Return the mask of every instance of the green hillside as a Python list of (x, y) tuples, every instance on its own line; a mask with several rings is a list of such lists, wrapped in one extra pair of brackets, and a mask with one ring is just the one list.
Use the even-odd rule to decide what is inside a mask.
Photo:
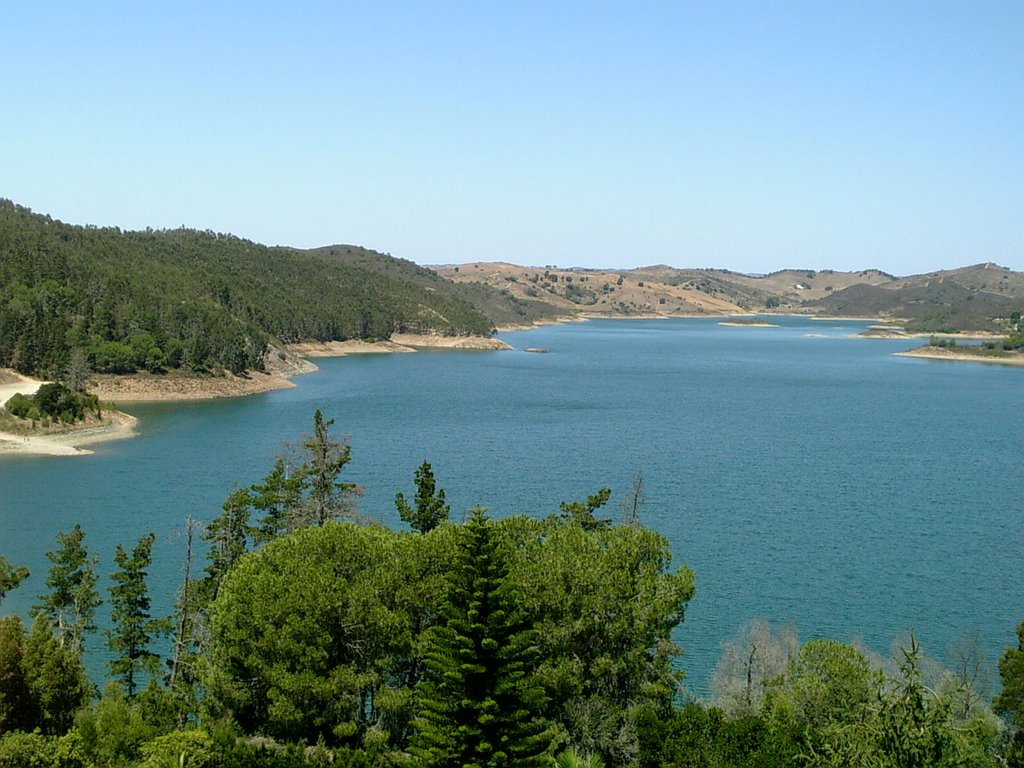
[(494, 323), (463, 300), (409, 279), (399, 270), (389, 271), (341, 263), (313, 252), (268, 247), (229, 235), (185, 229), (135, 232), (68, 225), (2, 199), (0, 203), (0, 364), (30, 375), (55, 375), (66, 369), (73, 349), (82, 349), (94, 370), (125, 374), (142, 368), (157, 372), (179, 367), (198, 372), (226, 369), (236, 373), (261, 368), (268, 345), (274, 339), (282, 342), (388, 338), (393, 332), (434, 332), (448, 335), (489, 334)]

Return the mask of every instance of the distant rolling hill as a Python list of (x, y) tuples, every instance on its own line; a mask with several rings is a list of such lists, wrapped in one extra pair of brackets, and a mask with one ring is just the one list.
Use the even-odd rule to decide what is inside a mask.
[(853, 272), (800, 269), (783, 270), (764, 275), (748, 275), (717, 269), (682, 269), (661, 265), (625, 270), (604, 270), (527, 267), (503, 263), (479, 262), (436, 267), (439, 274), (462, 286), (483, 286), (504, 291), (519, 299), (545, 303), (562, 316), (584, 315), (633, 316), (713, 315), (759, 312), (792, 312), (837, 317), (842, 316), (879, 318), (901, 323), (913, 332), (1006, 331), (1010, 314), (1024, 310), (1024, 274), (991, 263), (902, 278), (876, 270)]
[(909, 331), (942, 333), (969, 330), (1006, 332), (1008, 319), (1012, 313), (1024, 310), (1024, 274), (990, 263), (962, 268), (900, 278), (876, 285), (858, 284), (823, 298), (807, 302), (805, 306), (810, 310), (829, 315), (874, 316), (897, 319), (903, 322)]

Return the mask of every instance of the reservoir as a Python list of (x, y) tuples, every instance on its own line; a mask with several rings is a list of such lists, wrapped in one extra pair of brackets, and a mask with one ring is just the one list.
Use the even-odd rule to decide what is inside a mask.
[[(605, 485), (614, 491), (605, 514), (614, 518), (637, 472), (643, 472), (645, 501), (639, 520), (669, 539), (673, 557), (696, 571), (697, 593), (676, 633), (690, 692), (703, 697), (722, 642), (753, 618), (795, 623), (802, 641), (817, 637), (860, 642), (888, 657), (892, 642), (913, 630), (928, 655), (941, 658), (947, 646), (974, 629), (993, 664), (1024, 617), (1024, 470), (1024, 368), (895, 357), (914, 341), (855, 338), (867, 323), (771, 318), (778, 327), (725, 327), (717, 319), (599, 320), (499, 334), (516, 349), (500, 352), (439, 351), (317, 360), (320, 371), (295, 378), (296, 388), (233, 400), (125, 406), (141, 420), (139, 438), (94, 447), (95, 455), (83, 457), (7, 457), (0, 461), (0, 555), (31, 570), (32, 578), (7, 596), (0, 611), (26, 615), (43, 586), (57, 533), (81, 523), (104, 576), (112, 570), (115, 545), (129, 549), (150, 530), (157, 534), (150, 580), (155, 615), (168, 614), (183, 574), (185, 519), (210, 520), (231, 491), (262, 480), (287, 442), (300, 442), (317, 408), (335, 421), (334, 434), (349, 436), (353, 455), (341, 478), (364, 486), (358, 513), (396, 528), (395, 492), (413, 493), (413, 470), (428, 459), (457, 519), (479, 504), (495, 515), (555, 515), (562, 500), (581, 500)], [(99, 633), (86, 640), (92, 668), (101, 670), (106, 644)]]

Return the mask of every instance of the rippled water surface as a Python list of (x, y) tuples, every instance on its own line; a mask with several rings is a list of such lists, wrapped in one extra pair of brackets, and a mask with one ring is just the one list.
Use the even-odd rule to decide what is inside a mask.
[[(308, 431), (316, 407), (335, 420), (338, 433), (350, 435), (353, 458), (344, 475), (366, 487), (359, 511), (395, 526), (394, 492), (411, 492), (414, 467), (428, 458), (456, 513), (483, 504), (496, 515), (556, 513), (559, 500), (581, 499), (607, 484), (619, 503), (638, 469), (647, 481), (643, 523), (668, 537), (676, 559), (697, 572), (698, 592), (677, 635), (686, 652), (683, 662), (692, 689), (703, 694), (722, 642), (753, 616), (796, 623), (802, 637), (860, 638), (884, 654), (895, 636), (913, 629), (932, 655), (975, 628), (992, 660), (1011, 642), (1024, 610), (1021, 568), (1024, 551), (1024, 369), (894, 357), (908, 342), (851, 338), (864, 324), (787, 319), (776, 328), (725, 328), (713, 320), (597, 321), (504, 334), (516, 352), (431, 352), (321, 360), (319, 372), (296, 379), (297, 388), (228, 402), (129, 406), (141, 419), (141, 437), (100, 447), (92, 457), (0, 460), (0, 554), (33, 570), (32, 579), (7, 597), (3, 610), (26, 613), (41, 589), (56, 533), (80, 521), (108, 573), (116, 543), (129, 546), (152, 529), (158, 536), (151, 581), (157, 610), (167, 612), (181, 576), (184, 517), (211, 518), (233, 487), (250, 485), (268, 473), (282, 444)], [(548, 354), (526, 353), (526, 347), (546, 347)]]

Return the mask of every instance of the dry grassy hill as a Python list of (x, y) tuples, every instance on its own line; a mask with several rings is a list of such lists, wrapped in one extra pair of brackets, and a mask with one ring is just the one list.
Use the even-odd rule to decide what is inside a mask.
[[(876, 317), (907, 324), (911, 330), (941, 332), (959, 330), (1001, 331), (1012, 312), (1024, 310), (1024, 274), (991, 263), (901, 278), (876, 270), (845, 272), (830, 270), (783, 270), (764, 275), (748, 275), (716, 269), (682, 269), (661, 265), (625, 270), (598, 270), (577, 268), (527, 267), (504, 263), (480, 262), (434, 268), (439, 275), (468, 290), (486, 291), (548, 309), (548, 315), (667, 316), (723, 315), (762, 312), (794, 312), (830, 316)], [(487, 307), (476, 304), (486, 315)]]
[(745, 312), (744, 308), (724, 296), (694, 287), (648, 278), (640, 270), (626, 271), (523, 267), (506, 263), (481, 263), (436, 268), (441, 275), (460, 285), (483, 284), (495, 289), (503, 290), (524, 301), (542, 302), (556, 309), (560, 315), (656, 316), (721, 315)]

